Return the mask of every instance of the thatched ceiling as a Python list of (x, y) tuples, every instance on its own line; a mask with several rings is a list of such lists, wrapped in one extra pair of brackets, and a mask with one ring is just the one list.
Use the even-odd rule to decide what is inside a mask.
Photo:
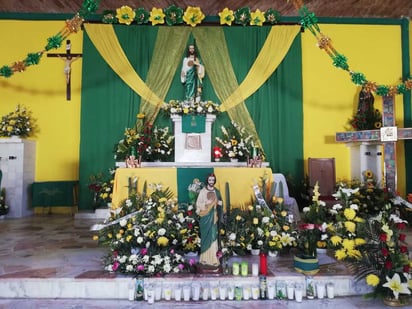
[[(248, 7), (252, 10), (259, 9), (263, 11), (272, 8), (279, 11), (282, 16), (298, 16), (291, 0), (265, 0), (259, 1), (229, 0), (190, 0), (186, 1), (178, 0), (173, 1), (167, 0), (100, 0), (99, 9), (97, 13), (101, 13), (105, 10), (118, 8), (123, 5), (128, 5), (133, 8), (143, 7), (148, 10), (154, 7), (161, 8), (166, 8), (173, 4), (179, 7), (184, 8), (191, 6), (199, 6), (206, 16), (215, 16), (226, 7), (235, 10), (242, 7)], [(309, 10), (314, 12), (319, 17), (336, 17), (391, 18), (412, 17), (412, 0), (303, 0)], [(84, 0), (0, 0), (0, 12), (15, 13), (65, 13), (69, 14), (77, 12)]]

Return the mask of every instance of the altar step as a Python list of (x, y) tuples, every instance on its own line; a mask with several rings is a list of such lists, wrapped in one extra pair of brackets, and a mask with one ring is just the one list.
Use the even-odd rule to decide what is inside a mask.
[[(103, 270), (102, 259), (109, 250), (104, 247), (99, 247), (93, 239), (94, 232), (90, 231), (90, 227), (96, 223), (101, 223), (101, 219), (80, 218), (47, 215), (29, 217), (18, 219), (5, 219), (0, 221), (0, 229), (3, 240), (0, 244), (0, 298), (7, 299), (14, 298), (31, 299), (39, 298), (58, 299), (108, 299), (127, 300), (129, 296), (129, 288), (134, 287), (133, 278), (122, 275), (108, 273)], [(252, 271), (252, 265), (259, 262), (259, 256), (233, 257), (228, 264), (235, 262), (247, 262), (249, 267), (247, 276), (234, 276), (230, 275), (210, 276), (186, 273), (173, 275), (157, 278), (144, 278), (146, 288), (150, 285), (162, 287), (168, 287), (186, 286), (198, 283), (220, 284), (230, 286), (256, 286), (259, 282), (259, 277), (251, 275)], [(320, 272), (312, 278), (323, 283), (334, 282), (335, 297), (364, 294), (368, 287), (363, 283), (356, 283), (344, 265), (326, 255), (320, 257)], [(272, 285), (281, 282), (305, 283), (305, 276), (293, 270), (293, 257), (290, 253), (275, 257), (268, 257), (268, 270), (267, 283)]]
[[(134, 278), (122, 275), (108, 273), (98, 269), (99, 265), (88, 265), (86, 261), (82, 269), (72, 268), (64, 277), (56, 278), (53, 268), (37, 268), (25, 274), (18, 272), (0, 275), (0, 298), (48, 298), (103, 299), (115, 299), (124, 300), (129, 298), (130, 289), (134, 289), (136, 285)], [(221, 275), (202, 275), (186, 273), (144, 279), (144, 284), (146, 288), (150, 286), (161, 293), (157, 301), (166, 299), (165, 291), (168, 287), (172, 292), (177, 288), (189, 287), (209, 285), (210, 289), (222, 287), (229, 288), (252, 289), (259, 286), (259, 277), (251, 275), (252, 264), (258, 263), (258, 257), (249, 256), (247, 257), (235, 257), (229, 262), (247, 262), (249, 266), (249, 274), (245, 276)], [(315, 285), (319, 282), (325, 285), (331, 281), (334, 285), (334, 297), (361, 295), (370, 291), (366, 284), (354, 281), (352, 276), (347, 274), (346, 268), (341, 264), (333, 262), (330, 257), (320, 257), (321, 271), (312, 278)], [(294, 260), (289, 256), (272, 258), (268, 256), (268, 266), (270, 274), (266, 278), (268, 287), (278, 288), (281, 283), (284, 287), (289, 283), (295, 284), (300, 283), (305, 287), (307, 277), (294, 271), (291, 267)], [(86, 255), (79, 254), (79, 258), (90, 256), (90, 252)], [(66, 263), (63, 258), (62, 264)], [(305, 297), (305, 288), (303, 294)]]

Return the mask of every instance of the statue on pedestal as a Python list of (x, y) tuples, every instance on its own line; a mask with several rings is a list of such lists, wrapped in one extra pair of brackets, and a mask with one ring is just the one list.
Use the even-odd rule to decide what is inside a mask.
[(217, 256), (219, 249), (219, 221), (222, 216), (222, 205), (223, 205), (220, 192), (215, 188), (216, 178), (215, 174), (209, 174), (207, 178), (206, 185), (203, 189), (200, 190), (196, 203), (196, 212), (200, 217), (199, 223), (200, 231), (201, 245), (198, 272), (203, 273), (221, 273), (220, 261)]
[(181, 73), (181, 81), (185, 88), (185, 100), (189, 101), (193, 101), (200, 102), (201, 98), (203, 83), (203, 79), (205, 75), (205, 71), (204, 67), (201, 63), (201, 61), (198, 56), (194, 44), (190, 44), (188, 48), (186, 56), (183, 60), (182, 68)]

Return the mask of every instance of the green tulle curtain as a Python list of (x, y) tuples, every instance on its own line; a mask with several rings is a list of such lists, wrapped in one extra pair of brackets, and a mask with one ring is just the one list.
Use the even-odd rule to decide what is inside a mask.
[[(91, 174), (106, 170), (114, 165), (112, 150), (114, 146), (123, 135), (123, 128), (134, 125), (136, 113), (145, 105), (157, 106), (148, 100), (142, 100), (135, 90), (136, 82), (131, 87), (118, 76), (128, 71), (127, 79), (136, 74), (160, 100), (178, 99), (183, 96), (183, 89), (180, 83), (180, 65), (188, 42), (184, 42), (189, 36), (186, 32), (164, 31), (174, 27), (133, 27), (115, 26), (113, 33), (121, 46), (122, 53), (117, 53), (131, 63), (129, 67), (121, 69), (116, 73), (99, 54), (88, 36), (84, 35), (84, 40), (81, 130), (80, 171), (80, 208), (89, 208), (88, 201), (90, 194), (87, 190), (87, 179)], [(288, 53), (275, 73), (253, 94), (246, 101), (245, 109), (256, 129), (274, 171), (281, 171), (296, 177), (301, 177), (303, 170), (303, 145), (297, 145), (296, 140), (302, 140), (302, 100), (300, 35), (294, 41)], [(219, 30), (212, 41), (223, 37), (224, 41), (217, 49), (226, 48), (227, 52), (222, 59), (229, 57), (231, 63), (224, 67), (209, 65), (210, 75), (219, 68), (225, 72), (231, 67), (238, 80), (230, 83), (234, 88), (245, 79), (270, 35), (271, 27), (246, 27), (220, 28), (214, 27)], [(202, 57), (202, 52), (205, 56), (206, 76), (204, 87), (204, 99), (217, 100), (216, 81), (213, 86), (208, 77), (208, 49), (198, 43), (210, 30), (199, 29), (199, 34), (195, 31), (190, 35), (189, 42), (195, 37)], [(221, 124), (228, 124), (230, 118), (224, 112), (216, 122), (213, 129), (213, 135), (219, 134)], [(171, 125), (169, 119), (160, 115), (156, 119), (156, 123)], [(288, 113), (279, 118), (279, 109)], [(292, 156), (285, 157), (288, 150), (293, 152)], [(283, 71), (284, 76), (279, 78), (279, 71)], [(293, 140), (294, 144), (290, 146), (288, 140)], [(179, 59), (171, 64), (171, 59)], [(284, 81), (292, 82), (285, 86)], [(110, 47), (112, 41), (105, 44)], [(165, 90), (169, 84), (169, 91)]]

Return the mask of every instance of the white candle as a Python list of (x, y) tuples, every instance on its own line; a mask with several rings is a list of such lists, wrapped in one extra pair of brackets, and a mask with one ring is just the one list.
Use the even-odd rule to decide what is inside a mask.
[(135, 298), (135, 287), (136, 285), (134, 280), (128, 284), (128, 299), (129, 301), (133, 301)]
[(330, 299), (334, 298), (334, 284), (331, 282), (330, 281), (327, 285), (327, 295), (329, 299), (330, 297)]
[(181, 300), (182, 288), (180, 286), (176, 286), (178, 287), (175, 287), (174, 292), (174, 297), (176, 301), (180, 301)]
[(259, 264), (257, 263), (253, 263), (252, 266), (252, 275), (254, 276), (258, 276), (259, 274)]
[(183, 300), (185, 301), (189, 301), (190, 299), (190, 290), (191, 290), (190, 286), (186, 285), (184, 286), (183, 287)]
[(227, 286), (225, 285), (220, 285), (219, 290), (219, 296), (220, 300), (225, 300), (227, 296)]
[(275, 297), (275, 290), (276, 292), (275, 285), (273, 283), (269, 283), (267, 288), (268, 290), (268, 299), (269, 299), (273, 300)]
[(219, 287), (216, 285), (212, 285), (214, 286), (211, 286), (210, 290), (210, 294), (211, 300), (217, 300), (219, 293)]
[(303, 294), (303, 284), (299, 283), (295, 285), (294, 293), (295, 295), (295, 300), (298, 302), (302, 302)]
[(249, 286), (244, 286), (243, 289), (243, 298), (244, 300), (248, 300), (250, 299), (251, 289)]
[(317, 283), (316, 286), (317, 297), (320, 299), (323, 299), (325, 295), (325, 285), (322, 283)]
[(252, 298), (255, 300), (259, 299), (260, 294), (260, 290), (258, 286), (253, 286), (252, 289)]
[(229, 300), (234, 300), (234, 287), (232, 286), (228, 286), (227, 291), (227, 296)]
[(155, 285), (155, 300), (157, 301), (161, 300), (162, 292), (162, 286), (160, 284), (156, 284), (158, 285)]
[(287, 296), (289, 300), (293, 300), (294, 298), (294, 285), (292, 283), (288, 283), (287, 286)]
[(165, 286), (164, 291), (164, 299), (170, 301), (172, 296), (172, 290), (170, 286)]
[(155, 300), (155, 292), (153, 288), (153, 286), (152, 288), (151, 286), (146, 289), (147, 300), (149, 304), (153, 304)]
[(200, 284), (198, 283), (193, 283), (192, 286), (192, 298), (194, 301), (198, 301), (200, 297)]
[(204, 284), (202, 287), (202, 299), (204, 300), (208, 300), (210, 291), (209, 284)]

